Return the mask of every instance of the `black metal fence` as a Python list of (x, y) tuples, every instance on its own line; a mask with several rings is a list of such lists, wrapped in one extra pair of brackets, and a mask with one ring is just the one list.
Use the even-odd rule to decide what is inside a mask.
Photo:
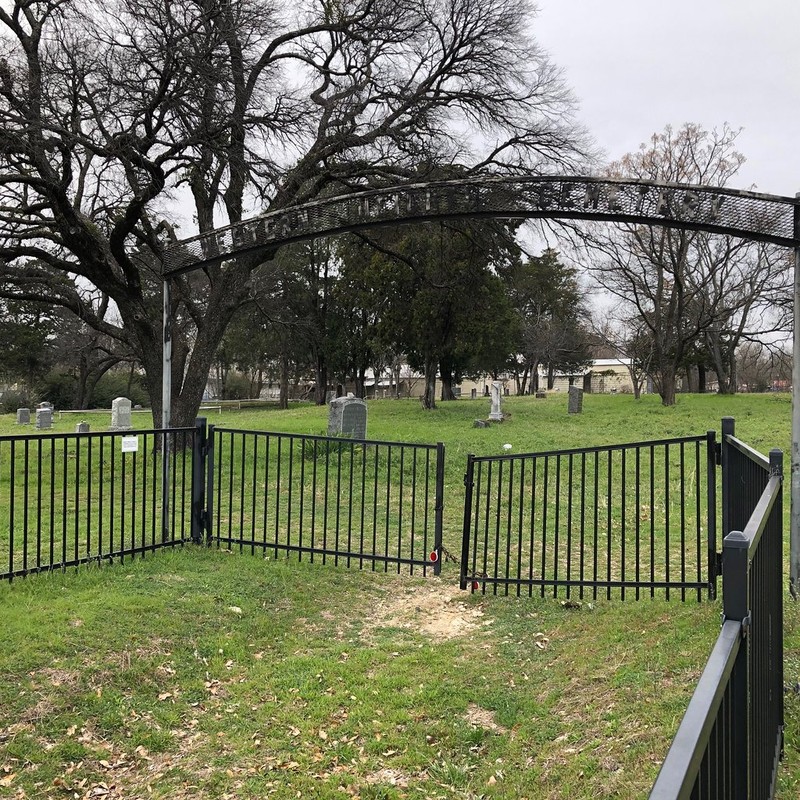
[(211, 426), (207, 435), (206, 511), (202, 521), (207, 539), (222, 547), (278, 554), (296, 553), (301, 557), (363, 568), (401, 571), (404, 565), (412, 574), (416, 568), (439, 575), (441, 562), (444, 459), (444, 446), (238, 430)]
[[(650, 800), (677, 800), (684, 798), (727, 800), (773, 797), (778, 766), (783, 746), (783, 585), (782, 452), (772, 451), (768, 460), (734, 437), (733, 420), (727, 420), (723, 430), (723, 465), (730, 473), (723, 483), (723, 517), (738, 526), (742, 514), (748, 514), (740, 529), (735, 527), (724, 537), (722, 562), (724, 623), (721, 632), (652, 791)], [(757, 495), (752, 486), (764, 485)]]
[(461, 562), (461, 588), (509, 594), (558, 592), (611, 596), (616, 592), (621, 597), (677, 593), (684, 599), (689, 592), (714, 594), (718, 567), (716, 551), (716, 434), (712, 430), (704, 436), (519, 455), (468, 457)]
[[(183, 543), (189, 537), (190, 517), (192, 447), (194, 428), (163, 431), (145, 430), (80, 434), (40, 434), (0, 437), (0, 580), (97, 561), (120, 559)], [(163, 457), (166, 442), (167, 462)]]

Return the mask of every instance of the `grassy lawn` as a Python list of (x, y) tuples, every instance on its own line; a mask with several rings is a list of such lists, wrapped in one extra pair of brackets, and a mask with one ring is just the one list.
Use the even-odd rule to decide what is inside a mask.
[[(458, 591), (456, 565), (445, 563), (442, 578), (427, 580), (190, 547), (132, 563), (31, 578), (0, 587), (0, 797), (371, 798), (570, 798), (646, 796), (719, 629), (720, 604), (670, 601), (571, 603), (550, 599), (470, 596)], [(445, 443), (447, 448), (445, 547), (458, 553), (465, 454), (501, 453), (506, 442), (519, 452), (696, 434), (719, 427), (721, 416), (735, 416), (738, 436), (764, 452), (775, 446), (789, 451), (790, 401), (783, 395), (725, 398), (683, 396), (675, 409), (662, 409), (655, 398), (586, 396), (582, 416), (566, 415), (566, 397), (505, 399), (509, 420), (487, 429), (471, 428), (472, 420), (488, 415), (488, 400), (457, 401), (426, 414), (413, 401), (378, 401), (369, 404), (369, 438)], [(285, 411), (228, 411), (208, 421), (237, 427), (317, 434), (325, 431), (326, 410), (304, 405)], [(796, 798), (800, 779), (798, 694), (790, 690), (787, 699), (787, 744), (779, 797)], [(798, 608), (786, 597), (786, 681), (791, 687), (800, 677)], [(106, 429), (110, 415), (87, 416), (93, 431)], [(12, 417), (0, 418), (0, 433), (18, 433)], [(56, 430), (74, 431), (74, 417), (56, 422)]]

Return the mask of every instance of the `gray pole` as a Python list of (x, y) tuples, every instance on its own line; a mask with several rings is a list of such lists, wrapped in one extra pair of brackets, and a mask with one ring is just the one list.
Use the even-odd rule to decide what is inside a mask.
[[(790, 518), (790, 588), (794, 597), (800, 587), (800, 502), (800, 246), (795, 246), (794, 251), (793, 335), (792, 404), (791, 459), (791, 480), (790, 491), (791, 495)], [(796, 205), (794, 211), (794, 232), (796, 240), (800, 232), (800, 206)], [(796, 196), (800, 201), (800, 192)]]
[(169, 454), (170, 450), (168, 429), (171, 423), (171, 379), (172, 365), (171, 296), (169, 279), (165, 279), (163, 283), (162, 302), (162, 403), (162, 542), (170, 539), (169, 519), (170, 515), (169, 492), (170, 475)]
[(166, 429), (170, 427), (171, 417), (171, 375), (172, 343), (171, 320), (171, 295), (169, 279), (164, 279), (163, 284), (162, 300), (163, 306), (162, 357), (162, 428)]

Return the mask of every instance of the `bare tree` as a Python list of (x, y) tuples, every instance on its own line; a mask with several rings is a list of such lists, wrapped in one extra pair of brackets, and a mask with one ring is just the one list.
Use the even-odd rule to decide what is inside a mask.
[(756, 392), (762, 392), (772, 389), (789, 392), (792, 378), (792, 357), (791, 348), (787, 349), (781, 346), (767, 345), (755, 342), (745, 342), (739, 349), (737, 356), (738, 369), (737, 373), (741, 384), (747, 391)]
[[(582, 157), (581, 141), (571, 120), (573, 102), (559, 72), (526, 33), (534, 7), (525, 0), (412, 0), (401, 4), (384, 0), (299, 0), (288, 13), (280, 3), (249, 0), (11, 0), (0, 5), (0, 289), (4, 295), (62, 305), (101, 333), (124, 341), (142, 360), (156, 420), (160, 420), (160, 267), (164, 247), (177, 236), (172, 223), (177, 202), (187, 204), (201, 233), (251, 214), (306, 201), (320, 194), (402, 179), (421, 163), (460, 161), (475, 171), (525, 172), (545, 164), (571, 164)], [(173, 281), (173, 421), (189, 424), (201, 400), (214, 352), (233, 314), (249, 296), (251, 274), (265, 256), (247, 256)], [(106, 313), (91, 299), (98, 291), (113, 302)], [(70, 280), (53, 281), (54, 272)]]
[(793, 274), (790, 255), (785, 249), (761, 245), (731, 248), (730, 240), (724, 237), (716, 237), (707, 241), (698, 253), (708, 280), (701, 286), (704, 308), (713, 309), (713, 321), (702, 331), (698, 347), (708, 364), (716, 373), (719, 393), (731, 394), (737, 391), (737, 355), (741, 344), (750, 341), (774, 342), (777, 336), (787, 331), (786, 321), (778, 310), (783, 299), (791, 295)]
[[(640, 400), (647, 376), (651, 373), (652, 344), (647, 332), (635, 315), (626, 319), (618, 303), (616, 308), (604, 312), (604, 318), (592, 325), (592, 335), (602, 347), (625, 363), (633, 388), (634, 400)], [(616, 320), (613, 324), (610, 319)]]
[[(664, 405), (675, 404), (678, 375), (693, 348), (705, 338), (715, 356), (713, 362), (727, 391), (736, 386), (729, 378), (736, 343), (743, 337), (763, 331), (761, 309), (770, 306), (785, 289), (787, 276), (784, 262), (763, 248), (744, 241), (700, 232), (643, 226), (623, 226), (622, 230), (611, 230), (588, 225), (582, 239), (592, 256), (591, 271), (598, 284), (632, 310), (638, 327), (646, 330), (650, 341), (650, 373)], [(710, 132), (688, 123), (676, 131), (669, 127), (635, 152), (610, 165), (608, 172), (611, 176), (666, 182), (724, 186), (735, 175), (745, 158), (734, 149), (738, 132), (727, 126)], [(723, 353), (722, 342), (733, 343)]]

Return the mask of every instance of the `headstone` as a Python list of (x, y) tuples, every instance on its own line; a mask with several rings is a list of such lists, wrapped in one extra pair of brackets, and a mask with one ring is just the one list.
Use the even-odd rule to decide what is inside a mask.
[(582, 413), (583, 390), (581, 388), (574, 386), (570, 386), (568, 392), (568, 411), (570, 414), (577, 413)]
[(536, 392), (535, 394), (535, 398), (538, 399), (546, 399), (547, 396), (545, 392)]
[(504, 390), (504, 394), (505, 396), (509, 396), (510, 394), (510, 389), (507, 387), (505, 387)]
[(119, 431), (132, 429), (131, 418), (131, 402), (128, 398), (122, 397), (117, 397), (112, 401), (111, 420), (111, 425), (109, 429)]
[(475, 428), (487, 428), (491, 426), (490, 421), (478, 419), (474, 421), (473, 426)]
[(346, 397), (335, 398), (329, 403), (328, 436), (335, 436), (343, 435), (358, 439), (366, 439), (367, 417), (367, 407), (365, 401), (350, 395)]
[(36, 419), (35, 428), (41, 430), (46, 430), (52, 427), (52, 408), (37, 408), (36, 413)]
[(471, 391), (471, 399), (474, 400), (477, 398), (477, 388), (472, 388)]
[(333, 390), (328, 390), (326, 393), (326, 405), (330, 405), (331, 402), (335, 399), (336, 399), (336, 392)]
[(81, 421), (76, 424), (75, 432), (79, 434), (84, 434), (90, 432), (90, 428), (89, 423), (85, 421)]
[(17, 408), (17, 414), (16, 423), (19, 425), (25, 425), (30, 424), (30, 408)]
[(502, 385), (496, 381), (491, 384), (491, 410), (488, 418), (493, 421), (502, 421), (503, 417), (501, 409), (501, 401)]

